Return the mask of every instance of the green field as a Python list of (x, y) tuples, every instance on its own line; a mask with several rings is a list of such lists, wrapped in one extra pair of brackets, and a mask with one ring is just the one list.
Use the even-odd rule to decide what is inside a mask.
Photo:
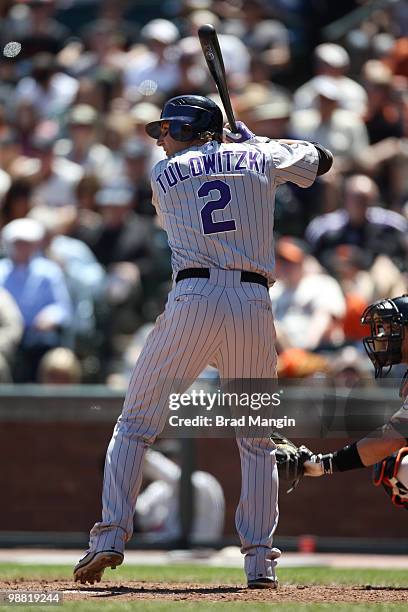
[[(106, 612), (127, 612), (133, 610), (145, 610), (155, 612), (181, 609), (198, 611), (221, 610), (247, 611), (272, 609), (277, 612), (290, 611), (306, 612), (333, 609), (337, 612), (349, 610), (376, 610), (380, 611), (406, 610), (408, 605), (408, 573), (404, 570), (387, 570), (337, 569), (323, 567), (283, 568), (278, 571), (281, 584), (316, 585), (340, 585), (370, 585), (374, 587), (393, 587), (401, 590), (401, 603), (372, 603), (362, 604), (314, 603), (310, 604), (294, 603), (276, 603), (276, 592), (274, 596), (274, 603), (255, 602), (227, 602), (223, 603), (207, 601), (119, 601), (120, 597), (115, 600), (104, 601), (99, 596), (98, 601), (66, 601), (60, 606), (16, 606), (0, 606), (0, 610), (9, 611), (14, 608), (21, 610), (40, 610), (45, 612), (59, 609), (63, 612), (95, 612), (100, 609)], [(167, 583), (179, 583), (181, 588), (187, 583), (206, 585), (232, 585), (243, 584), (243, 574), (241, 569), (216, 568), (191, 564), (187, 565), (176, 564), (171, 566), (124, 566), (114, 571), (106, 569), (105, 576), (106, 580), (113, 580), (123, 585), (130, 581), (161, 582), (164, 589)], [(70, 581), (72, 574), (72, 566), (55, 566), (0, 564), (0, 580), (4, 582), (21, 579), (32, 580), (42, 579), (48, 582), (58, 579)], [(24, 591), (24, 581), (20, 588)]]

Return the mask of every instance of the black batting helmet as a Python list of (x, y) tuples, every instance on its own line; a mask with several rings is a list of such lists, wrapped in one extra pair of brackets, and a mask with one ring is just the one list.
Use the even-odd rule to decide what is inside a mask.
[(389, 368), (387, 374), (393, 365), (400, 364), (402, 360), (402, 343), (406, 332), (405, 328), (408, 324), (408, 294), (403, 295), (392, 299), (381, 299), (368, 306), (364, 312), (361, 319), (362, 324), (370, 325), (370, 336), (365, 337), (363, 340), (364, 347), (375, 368), (375, 378), (382, 376), (384, 366)]
[(148, 135), (153, 138), (158, 139), (160, 135), (160, 128), (162, 121), (169, 121), (169, 132), (172, 138), (179, 141), (186, 142), (198, 138), (203, 134), (207, 132), (221, 137), (223, 129), (223, 116), (221, 111), (217, 104), (207, 97), (195, 95), (186, 95), (172, 98), (165, 103), (161, 115), (160, 120), (148, 123), (145, 128)]

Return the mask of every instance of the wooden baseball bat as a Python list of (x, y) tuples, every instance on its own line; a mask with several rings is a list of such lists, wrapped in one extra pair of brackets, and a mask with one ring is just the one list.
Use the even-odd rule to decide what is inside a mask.
[(214, 80), (219, 94), (232, 132), (237, 133), (237, 128), (231, 102), (226, 77), (225, 69), (222, 55), (216, 31), (214, 27), (210, 24), (200, 26), (198, 33), (199, 39), (208, 68)]

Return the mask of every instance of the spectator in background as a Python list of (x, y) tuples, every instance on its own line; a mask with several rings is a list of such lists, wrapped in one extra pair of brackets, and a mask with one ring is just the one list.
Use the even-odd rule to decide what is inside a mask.
[(128, 45), (138, 40), (139, 26), (133, 21), (126, 18), (126, 12), (130, 4), (128, 0), (103, 0), (97, 4), (99, 4), (98, 9), (98, 17), (103, 20), (106, 20), (117, 28), (117, 31), (121, 32), (126, 38), (126, 44)]
[(342, 323), (342, 325), (344, 336), (344, 343), (351, 344), (357, 343), (365, 337), (366, 333), (361, 324), (361, 316), (369, 304), (360, 294), (349, 292), (345, 294), (346, 309)]
[(342, 343), (344, 338), (341, 328), (341, 321), (345, 313), (345, 303), (342, 291), (336, 280), (327, 274), (316, 270), (315, 264), (307, 258), (304, 245), (300, 242), (288, 237), (281, 237), (276, 244), (276, 275), (278, 280), (270, 290), (278, 341), (282, 348), (298, 347), (307, 350), (315, 350), (325, 348), (334, 348)]
[(88, 174), (82, 177), (76, 186), (75, 195), (78, 209), (85, 211), (95, 212), (97, 207), (96, 202), (96, 195), (101, 188), (101, 183), (96, 175)]
[(33, 153), (31, 144), (34, 132), (37, 126), (40, 122), (41, 118), (33, 103), (27, 100), (28, 101), (20, 101), (15, 108), (15, 118), (14, 122), (15, 128), (18, 134), (18, 138), (21, 145), (23, 155), (32, 155)]
[(132, 137), (133, 122), (130, 116), (129, 109), (125, 108), (116, 108), (105, 116), (102, 134), (101, 141), (109, 150), (112, 159), (111, 172), (114, 178), (122, 172), (123, 162), (123, 146), (127, 139)]
[[(218, 37), (228, 79), (229, 86), (231, 91), (241, 90), (248, 82), (249, 78), (250, 60), (250, 54), (246, 45), (242, 42), (238, 36), (221, 33)], [(218, 31), (220, 30), (219, 21), (216, 15), (207, 10), (192, 10), (187, 17), (187, 25), (190, 35), (188, 39), (193, 38), (196, 44), (198, 36), (198, 30), (200, 26), (209, 23), (213, 24)], [(208, 72), (207, 90), (211, 88), (215, 92), (215, 86)], [(189, 44), (184, 38), (184, 44)]]
[[(181, 468), (173, 461), (160, 452), (150, 449), (146, 454), (143, 475), (146, 480), (150, 482), (139, 495), (136, 505), (134, 519), (136, 530), (151, 534), (155, 541), (170, 541), (180, 539), (182, 532), (180, 505), (180, 488)], [(217, 543), (222, 535), (224, 523), (225, 505), (224, 495), (221, 486), (215, 477), (207, 472), (199, 471), (194, 471), (191, 476), (193, 489), (194, 507), (191, 531), (191, 542)]]
[(370, 266), (377, 255), (384, 254), (390, 257), (405, 269), (407, 265), (408, 244), (407, 239), (408, 222), (403, 216), (379, 206), (379, 191), (372, 179), (363, 175), (355, 175), (348, 178), (345, 183), (344, 208), (334, 212), (315, 218), (308, 226), (305, 236), (312, 249), (314, 255), (324, 264), (328, 257), (332, 256), (335, 248), (340, 245), (354, 245), (360, 247), (369, 258)]
[(305, 110), (319, 107), (319, 101), (321, 76), (329, 77), (335, 81), (338, 89), (338, 95), (337, 99), (339, 107), (356, 113), (360, 117), (364, 115), (367, 103), (367, 95), (364, 89), (360, 84), (345, 75), (350, 66), (350, 58), (346, 50), (339, 45), (331, 43), (324, 43), (317, 46), (314, 51), (315, 69), (316, 76), (296, 90), (294, 97), (294, 103), (297, 110)]
[(152, 193), (150, 183), (150, 163), (149, 152), (142, 141), (136, 139), (132, 139), (125, 142), (123, 149), (124, 163), (124, 172), (123, 181), (125, 186), (131, 190), (133, 194), (132, 201), (132, 209), (137, 213), (141, 215), (146, 215), (151, 217), (156, 215), (156, 211), (152, 204)]
[(65, 158), (55, 155), (54, 149), (57, 137), (58, 127), (55, 123), (46, 121), (38, 125), (33, 137), (32, 146), (35, 158), (24, 157), (17, 160), (13, 167), (13, 173), (30, 181), (33, 188), (32, 198), (34, 202), (44, 204), (51, 207), (55, 206), (76, 205), (75, 191), (76, 186), (83, 174), (82, 168), (77, 164)]
[(0, 209), (2, 208), (4, 203), (4, 199), (9, 190), (11, 186), (11, 179), (8, 173), (3, 170), (0, 167)]
[(31, 103), (34, 107), (39, 116), (45, 119), (59, 118), (68, 108), (75, 98), (78, 88), (78, 81), (74, 78), (60, 71), (54, 55), (47, 53), (40, 53), (34, 57), (32, 67), (31, 76), (24, 77), (17, 85), (16, 92), (16, 99), (17, 105), (21, 103)]
[(408, 284), (408, 275), (406, 269), (403, 273), (387, 255), (378, 255), (370, 269), (370, 275), (374, 284), (374, 299), (386, 298), (390, 295), (401, 295), (407, 292)]
[(15, 361), (14, 382), (29, 382), (35, 380), (39, 361), (44, 353), (51, 348), (59, 346), (65, 342), (65, 336), (72, 319), (71, 303), (62, 271), (57, 264), (39, 255), (44, 233), (42, 226), (32, 219), (16, 219), (3, 228), (1, 235), (6, 257), (0, 261), (0, 286), (8, 290), (18, 305), (24, 322), (24, 332)]
[(155, 120), (160, 112), (160, 110), (158, 106), (150, 102), (138, 102), (130, 109), (130, 116), (132, 123), (135, 137), (144, 141), (146, 145), (152, 144), (146, 139), (150, 137), (146, 134), (145, 125), (150, 121)]
[(238, 19), (227, 20), (224, 30), (226, 34), (232, 34), (241, 40), (250, 50), (254, 56), (269, 67), (269, 76), (272, 80), (273, 75), (287, 67), (291, 58), (289, 39), (289, 32), (285, 25), (281, 22), (271, 18), (271, 10), (267, 3), (262, 0), (246, 0)]
[(42, 244), (44, 254), (61, 266), (70, 296), (73, 312), (72, 324), (70, 328), (77, 350), (85, 343), (93, 344), (96, 331), (96, 317), (95, 310), (97, 301), (102, 298), (105, 285), (105, 272), (88, 246), (80, 240), (65, 235), (71, 223), (73, 211), (69, 208), (58, 209), (41, 206), (35, 206), (29, 213), (28, 217), (35, 220), (43, 226), (45, 234)]
[(140, 102), (133, 106), (130, 111), (130, 116), (133, 128), (133, 136), (139, 140), (141, 140), (146, 148), (149, 152), (150, 164), (151, 169), (154, 165), (163, 158), (163, 151), (153, 143), (152, 139), (147, 134), (145, 128), (146, 124), (157, 119), (160, 114), (160, 109), (155, 105), (149, 102)]
[(77, 385), (81, 383), (81, 364), (73, 352), (69, 348), (60, 347), (48, 351), (41, 359), (38, 368), (38, 383), (48, 385)]
[(23, 320), (16, 302), (8, 291), (0, 286), (0, 383), (8, 383), (12, 382), (11, 372), (17, 347), (21, 339), (23, 332)]
[(141, 31), (141, 36), (146, 44), (146, 49), (133, 55), (125, 67), (123, 73), (126, 97), (130, 100), (134, 100), (146, 95), (158, 94), (162, 95), (175, 90), (180, 79), (180, 70), (172, 49), (179, 37), (179, 31), (173, 23), (164, 19), (154, 19), (146, 24)]
[(96, 202), (101, 218), (101, 225), (90, 232), (86, 240), (101, 264), (106, 267), (112, 264), (120, 262), (132, 262), (137, 265), (142, 275), (150, 271), (151, 244), (153, 227), (150, 220), (137, 214), (132, 211), (132, 192), (128, 189), (118, 186), (111, 186), (101, 189), (96, 195)]
[(360, 154), (358, 161), (360, 169), (375, 179), (383, 197), (392, 209), (401, 212), (408, 197), (408, 149), (406, 137), (408, 133), (407, 125), (408, 107), (406, 95), (407, 83), (403, 77), (394, 77), (390, 76), (389, 68), (383, 65), (377, 69), (377, 63), (373, 60), (365, 64), (365, 73), (367, 87), (370, 92), (369, 114), (366, 118), (366, 122), (372, 144)]
[(386, 64), (390, 67), (394, 75), (402, 76), (408, 78), (408, 36), (406, 35), (396, 40), (388, 56), (384, 60)]
[(336, 387), (357, 388), (372, 386), (373, 382), (370, 372), (371, 363), (366, 355), (362, 354), (358, 349), (352, 346), (347, 346), (340, 350), (330, 363), (330, 373), (333, 381)]
[(286, 379), (290, 378), (294, 379), (309, 378), (317, 376), (322, 377), (326, 375), (330, 369), (329, 361), (327, 358), (301, 348), (287, 348), (278, 355), (277, 370), (277, 374), (280, 379)]
[[(82, 232), (78, 235), (91, 247), (97, 259), (107, 270), (106, 289), (106, 302), (110, 309), (106, 327), (111, 338), (124, 333), (133, 333), (143, 321), (143, 303), (145, 296), (144, 292), (150, 292), (153, 284), (157, 292), (157, 262), (155, 258), (155, 227), (151, 218), (137, 214), (132, 209), (133, 192), (119, 185), (103, 188), (96, 194), (96, 201), (101, 220), (99, 224)], [(109, 354), (111, 348), (107, 346), (106, 350)]]
[(184, 95), (192, 91), (196, 92), (196, 95), (205, 95), (207, 90), (208, 74), (203, 65), (202, 58), (202, 50), (198, 38), (190, 37), (186, 37), (178, 42), (177, 46), (178, 62), (180, 70), (180, 78), (175, 91), (169, 94), (169, 96)]
[(20, 139), (16, 131), (10, 128), (8, 124), (4, 124), (4, 129), (0, 130), (0, 169), (1, 169), (13, 178), (15, 174), (14, 167), (22, 152)]
[(4, 197), (2, 205), (0, 209), (0, 227), (1, 227), (16, 219), (22, 218), (26, 216), (31, 206), (32, 188), (30, 182), (26, 179), (14, 179)]
[(332, 251), (330, 258), (326, 258), (327, 268), (339, 282), (345, 296), (346, 310), (342, 325), (346, 342), (355, 343), (360, 341), (367, 334), (360, 322), (361, 316), (367, 305), (378, 299), (393, 295), (403, 294), (407, 289), (407, 284), (399, 270), (386, 255), (378, 255), (371, 266), (371, 256), (358, 246), (341, 244)]
[(69, 228), (67, 228), (67, 234), (82, 241), (87, 244), (95, 232), (99, 231), (102, 221), (102, 217), (98, 211), (98, 207), (96, 201), (96, 195), (101, 189), (102, 185), (98, 178), (93, 175), (85, 175), (78, 183), (75, 192), (77, 204), (76, 211), (76, 215), (72, 218), (72, 222)]
[(287, 138), (291, 137), (291, 129), (290, 120), (293, 108), (290, 98), (281, 91), (266, 90), (256, 85), (248, 87), (243, 95), (238, 97), (237, 102), (240, 112), (244, 112), (246, 121), (254, 132), (272, 139)]
[(99, 142), (97, 134), (98, 118), (98, 113), (94, 108), (86, 104), (80, 104), (73, 107), (69, 113), (67, 122), (69, 131), (69, 138), (61, 140), (56, 143), (55, 150), (56, 154), (62, 158), (67, 159), (81, 167), (84, 173), (96, 175), (101, 181), (108, 182), (113, 179), (112, 175), (115, 169), (114, 160), (112, 153), (107, 147)]
[(106, 92), (104, 92), (102, 77), (103, 73), (92, 78), (90, 77), (81, 77), (79, 80), (78, 90), (71, 110), (76, 106), (81, 105), (87, 105), (91, 107), (100, 114), (106, 112), (109, 101), (106, 100)]
[[(0, 124), (3, 123), (6, 112), (9, 117), (14, 112), (15, 106), (15, 90), (18, 79), (17, 66), (17, 62), (11, 62), (4, 54), (0, 54)], [(5, 43), (9, 42), (9, 37), (2, 37)], [(0, 41), (1, 39), (1, 17), (0, 19)]]
[(56, 9), (56, 0), (29, 0), (23, 3), (13, 3), (16, 5), (10, 13), (7, 25), (7, 30), (10, 37), (9, 40), (16, 40), (21, 42), (25, 59), (29, 58), (41, 52), (45, 53), (54, 54), (58, 53), (62, 48), (70, 33), (68, 29), (54, 18)]
[(117, 360), (115, 371), (111, 373), (105, 381), (108, 386), (115, 389), (126, 390), (129, 384), (134, 366), (135, 363), (139, 357), (146, 340), (148, 336), (154, 327), (154, 323), (145, 323), (139, 327), (135, 333), (129, 338), (126, 348), (123, 352), (121, 359)]
[(125, 39), (122, 32), (115, 23), (107, 19), (101, 18), (86, 25), (82, 32), (81, 38), (85, 44), (75, 42), (68, 45), (69, 50), (69, 54), (66, 54), (66, 62), (71, 72), (78, 77), (88, 77), (96, 80), (102, 71), (108, 71), (119, 72), (121, 67), (126, 63), (126, 54), (124, 53)]
[(353, 111), (341, 108), (340, 102), (342, 97), (342, 86), (335, 77), (322, 75), (315, 78), (313, 86), (316, 97), (317, 107), (295, 111), (292, 116), (292, 132), (296, 138), (318, 142), (333, 152), (337, 166), (342, 162), (343, 166), (348, 165), (354, 161), (369, 144), (367, 131), (363, 121), (358, 114)]
[(371, 257), (365, 253), (363, 249), (356, 245), (341, 244), (334, 249), (325, 261), (327, 270), (337, 279), (340, 284), (345, 295), (352, 294), (358, 294), (367, 304), (375, 301), (375, 289), (374, 282), (370, 274), (369, 269), (371, 261)]
[(392, 72), (383, 62), (376, 60), (368, 60), (363, 67), (362, 74), (365, 86), (368, 93), (368, 103), (365, 118), (365, 122), (369, 137), (370, 144), (374, 144), (386, 138), (402, 138), (403, 132), (402, 119), (394, 95), (392, 80)]
[(397, 35), (404, 37), (408, 36), (408, 7), (405, 0), (395, 0), (391, 5), (390, 9), (391, 15), (391, 22)]

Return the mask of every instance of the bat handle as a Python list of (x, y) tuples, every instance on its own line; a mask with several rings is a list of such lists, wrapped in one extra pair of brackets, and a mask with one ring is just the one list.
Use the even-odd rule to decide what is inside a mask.
[(228, 122), (230, 128), (233, 133), (237, 133), (238, 131), (237, 125), (236, 122), (232, 108), (230, 104), (226, 104), (224, 100), (225, 115), (226, 114)]

